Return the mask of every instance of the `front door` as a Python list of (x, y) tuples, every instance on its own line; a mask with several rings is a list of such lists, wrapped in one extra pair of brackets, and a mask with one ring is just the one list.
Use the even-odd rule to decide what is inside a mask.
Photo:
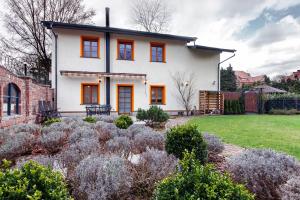
[(132, 104), (133, 100), (133, 86), (118, 86), (118, 113), (123, 114), (127, 114), (132, 112), (133, 110)]

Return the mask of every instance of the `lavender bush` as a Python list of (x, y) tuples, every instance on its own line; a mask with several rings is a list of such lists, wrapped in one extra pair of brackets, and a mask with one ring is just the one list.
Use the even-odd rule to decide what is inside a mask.
[(109, 152), (116, 153), (125, 158), (128, 158), (132, 151), (133, 147), (132, 139), (131, 141), (129, 138), (122, 136), (119, 137), (114, 137), (114, 138), (110, 140), (106, 143), (108, 153)]
[(205, 133), (202, 135), (204, 139), (207, 143), (207, 146), (209, 153), (216, 154), (221, 154), (224, 149), (224, 145), (219, 137), (216, 136), (211, 134)]
[(150, 133), (149, 132), (146, 132), (142, 133), (136, 134), (134, 139), (135, 149), (137, 153), (141, 153), (145, 151), (146, 151), (147, 147), (152, 148), (154, 148), (160, 150), (164, 150), (165, 138), (163, 134), (158, 133), (154, 132)]
[(52, 132), (44, 133), (42, 134), (40, 140), (41, 144), (48, 152), (52, 153), (56, 153), (61, 150), (66, 143), (67, 141), (67, 135), (65, 132), (61, 131), (50, 131)]
[(165, 178), (175, 172), (178, 161), (175, 156), (166, 154), (167, 152), (154, 149), (147, 148), (146, 152), (141, 154), (137, 165), (134, 165), (133, 176), (134, 177), (133, 190), (137, 196), (141, 199), (150, 199), (150, 198), (155, 187), (155, 183)]
[(299, 173), (300, 166), (294, 158), (290, 156), (270, 150), (264, 149), (250, 149), (252, 150), (247, 150), (243, 153), (239, 155), (235, 156), (230, 159), (228, 163), (229, 167), (229, 171), (232, 175), (235, 180), (240, 183), (245, 183), (247, 188), (251, 191), (256, 194), (256, 199), (279, 199), (280, 197), (279, 186), (287, 182), (288, 179), (298, 173)]
[(126, 160), (123, 159), (115, 155), (108, 156), (100, 155), (95, 154), (88, 157), (80, 162), (80, 164), (76, 167), (74, 181), (75, 186), (74, 196), (80, 199), (87, 199), (91, 200), (102, 199), (120, 199), (120, 198), (124, 199), (126, 197), (124, 195), (129, 193), (131, 186), (132, 182), (132, 178), (128, 169), (126, 165)]
[(20, 156), (23, 155), (30, 153), (36, 143), (36, 139), (34, 135), (30, 133), (26, 132), (19, 132), (16, 134), (10, 135), (6, 137), (6, 140), (2, 144), (0, 147), (0, 160), (5, 159), (15, 159)]
[(287, 183), (286, 183), (280, 187), (280, 191), (281, 197), (282, 200), (299, 200), (300, 198), (300, 176), (295, 176), (288, 180)]
[(99, 115), (101, 116), (96, 116), (96, 121), (102, 121), (108, 123), (112, 123), (119, 117), (116, 115)]

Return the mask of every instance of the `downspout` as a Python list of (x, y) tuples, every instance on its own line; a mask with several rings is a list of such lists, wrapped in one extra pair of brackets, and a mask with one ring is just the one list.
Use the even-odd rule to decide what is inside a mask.
[(220, 81), (220, 65), (225, 62), (234, 57), (235, 55), (234, 53), (233, 55), (218, 63), (218, 92), (220, 92), (220, 87), (221, 89), (220, 84), (221, 84)]
[[(106, 73), (110, 73), (110, 33), (108, 32), (105, 33), (106, 49)], [(110, 77), (106, 77), (106, 105), (110, 105)], [(110, 26), (109, 17), (109, 8), (105, 8), (106, 14), (106, 27), (108, 27)]]
[(57, 100), (58, 94), (57, 90), (58, 88), (57, 73), (57, 40), (58, 36), (53, 30), (53, 22), (50, 26), (54, 37), (55, 39), (55, 58), (54, 63), (55, 61), (54, 65), (55, 69), (55, 93), (54, 104), (54, 108), (57, 109)]

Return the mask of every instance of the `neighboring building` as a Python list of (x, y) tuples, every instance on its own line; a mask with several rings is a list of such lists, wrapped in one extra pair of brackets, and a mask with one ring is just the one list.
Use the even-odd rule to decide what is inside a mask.
[(235, 72), (237, 87), (240, 88), (243, 86), (255, 85), (253, 84), (258, 83), (262, 84), (265, 83), (265, 75), (256, 76), (252, 77), (249, 73), (242, 71), (235, 71)]
[(261, 90), (262, 93), (267, 94), (278, 94), (287, 93), (287, 91), (281, 89), (275, 88), (271, 86), (267, 85), (257, 85), (259, 86), (255, 86), (252, 90), (257, 90), (257, 91)]
[(288, 76), (284, 76), (283, 79), (286, 80), (300, 80), (300, 70), (296, 70), (298, 71), (292, 73), (292, 74)]
[(52, 102), (53, 98), (53, 91), (50, 86), (37, 84), (33, 82), (32, 78), (25, 76), (18, 76), (14, 74), (8, 70), (4, 67), (0, 65), (0, 128), (6, 127), (20, 123), (23, 123), (32, 121), (34, 122), (38, 113), (38, 107), (39, 101), (45, 101)]
[(53, 37), (52, 78), (52, 87), (56, 89), (57, 108), (63, 113), (74, 113), (85, 112), (85, 106), (92, 104), (104, 104), (112, 106), (112, 111), (120, 113), (132, 113), (141, 108), (147, 109), (150, 105), (160, 105), (165, 111), (180, 112), (184, 111), (184, 107), (180, 104), (175, 84), (171, 77), (172, 74), (177, 72), (192, 73), (196, 76), (195, 86), (196, 92), (192, 104), (199, 110), (199, 90), (218, 91), (219, 87), (219, 65), (221, 52), (232, 52), (236, 50), (215, 48), (197, 45), (187, 46), (187, 43), (196, 41), (196, 37), (190, 37), (113, 28), (109, 26), (109, 16), (106, 12), (106, 27), (88, 25), (70, 24), (47, 21), (43, 22), (44, 26), (52, 30), (57, 37)]

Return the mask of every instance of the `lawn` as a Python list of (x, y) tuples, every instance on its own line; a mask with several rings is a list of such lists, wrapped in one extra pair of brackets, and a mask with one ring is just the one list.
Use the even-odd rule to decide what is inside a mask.
[(216, 134), (224, 140), (224, 142), (238, 145), (243, 147), (270, 148), (296, 156), (300, 161), (300, 116), (294, 115), (295, 116), (263, 115), (236, 115), (234, 116), (224, 115), (222, 116), (211, 116), (194, 118), (188, 123), (196, 124), (202, 132), (207, 132)]

